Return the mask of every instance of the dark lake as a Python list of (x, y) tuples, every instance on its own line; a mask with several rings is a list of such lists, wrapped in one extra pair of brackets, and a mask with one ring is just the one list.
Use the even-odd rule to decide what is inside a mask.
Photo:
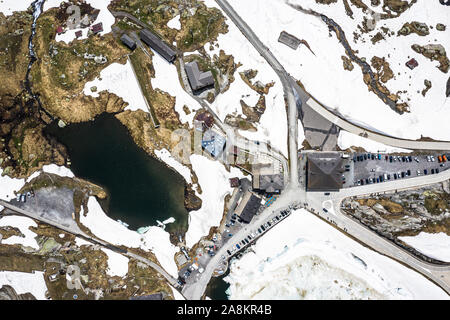
[(223, 280), (229, 273), (229, 268), (226, 273), (219, 277), (212, 277), (207, 287), (205, 292), (206, 296), (207, 296), (213, 300), (228, 300), (228, 295), (227, 297), (226, 291), (229, 287), (229, 284)]
[(135, 144), (127, 129), (112, 114), (102, 114), (93, 121), (69, 125), (63, 128), (59, 128), (55, 120), (45, 131), (67, 147), (71, 163), (70, 169), (76, 176), (90, 181), (103, 187), (108, 195), (107, 199), (99, 201), (102, 207), (109, 217), (115, 220), (119, 219), (129, 224), (129, 228), (133, 230), (143, 227), (157, 224), (156, 220), (162, 221), (172, 216), (176, 219), (175, 223), (166, 225), (166, 231), (185, 233), (187, 229), (188, 213), (184, 206), (184, 179), (177, 173), (169, 168), (163, 163), (151, 157)]

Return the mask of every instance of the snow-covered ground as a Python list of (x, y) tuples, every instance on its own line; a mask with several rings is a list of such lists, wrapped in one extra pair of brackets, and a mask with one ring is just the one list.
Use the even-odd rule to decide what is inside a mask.
[(403, 241), (412, 247), (429, 257), (437, 259), (446, 262), (450, 262), (450, 236), (443, 232), (430, 234), (432, 233), (422, 232), (415, 236), (409, 236), (399, 237), (399, 239)]
[(450, 299), (444, 291), (416, 272), (357, 243), (302, 208), (293, 212), (286, 220), (277, 225), (256, 243), (249, 252), (245, 253), (241, 258), (232, 260), (230, 274), (224, 279), (231, 284), (228, 293), (231, 299)]
[(46, 300), (45, 293), (47, 290), (44, 277), (44, 273), (39, 271), (35, 271), (34, 273), (14, 272), (8, 271), (0, 271), (0, 288), (4, 285), (8, 285), (14, 288), (17, 294), (31, 293), (36, 299), (41, 300)]
[(358, 147), (363, 147), (366, 151), (371, 152), (381, 152), (385, 153), (404, 152), (411, 152), (411, 150), (404, 149), (388, 146), (366, 138), (348, 132), (343, 130), (341, 130), (338, 137), (338, 146), (344, 150), (353, 146)]
[(174, 169), (184, 178), (187, 183), (192, 183), (191, 174), (191, 173), (190, 169), (179, 162), (173, 157), (167, 149), (162, 149), (160, 150), (156, 150), (154, 151), (157, 157), (166, 164)]
[[(98, 97), (100, 92), (105, 90), (115, 94), (123, 99), (129, 105), (124, 109), (133, 111), (141, 109), (146, 112), (148, 112), (144, 98), (140, 90), (139, 84), (134, 74), (131, 63), (128, 59), (126, 64), (114, 63), (110, 65), (101, 71), (99, 77), (91, 81), (86, 83), (83, 92), (85, 95), (89, 95), (94, 97)], [(96, 92), (92, 92), (91, 88), (95, 86), (97, 88)]]
[[(111, 28), (115, 21), (115, 19), (107, 8), (111, 0), (85, 0), (86, 3), (91, 5), (94, 9), (98, 9), (100, 10), (96, 20), (91, 24), (93, 25), (102, 22), (103, 30), (99, 35), (103, 35), (111, 32)], [(88, 27), (83, 29), (76, 29), (68, 30), (64, 33), (60, 35), (57, 34), (55, 38), (56, 41), (62, 41), (66, 43), (69, 43), (75, 39), (75, 33), (80, 30), (82, 31), (82, 35), (79, 39), (87, 39)], [(60, 0), (48, 0), (44, 2), (43, 10), (45, 11), (51, 8), (60, 6), (60, 4), (68, 1)], [(71, 14), (75, 14), (72, 11)]]
[(108, 268), (106, 271), (109, 276), (114, 276), (125, 277), (128, 272), (128, 266), (129, 258), (126, 257), (122, 255), (111, 250), (102, 248), (101, 250), (108, 256)]
[(169, 21), (168, 20), (167, 26), (170, 28), (180, 30), (181, 28), (180, 15), (177, 15)]
[(18, 11), (22, 11), (27, 10), (27, 9), (31, 4), (34, 0), (0, 0), (0, 12), (1, 12), (6, 16), (12, 15), (13, 12)]
[(200, 209), (189, 213), (189, 225), (188, 230), (185, 236), (187, 247), (191, 247), (200, 240), (201, 237), (208, 234), (211, 227), (219, 225), (223, 215), (224, 205), (224, 199), (227, 194), (231, 194), (232, 190), (229, 183), (229, 178), (236, 177), (243, 178), (242, 171), (232, 167), (230, 172), (226, 171), (225, 167), (217, 161), (213, 161), (201, 155), (191, 155), (190, 160), (194, 171), (198, 178), (198, 182), (202, 190), (202, 194), (196, 194), (202, 199), (202, 205)]
[(134, 248), (140, 248), (144, 250), (151, 250), (155, 255), (163, 268), (174, 277), (177, 277), (177, 268), (174, 259), (174, 254), (178, 252), (178, 248), (172, 245), (169, 240), (170, 234), (159, 227), (151, 226), (147, 232), (141, 235), (134, 231), (128, 229), (118, 222), (108, 217), (103, 211), (95, 197), (90, 197), (88, 201), (88, 212), (85, 217), (83, 212), (80, 213), (80, 222), (91, 230), (92, 233), (101, 239), (115, 245), (122, 245)]
[(5, 216), (0, 218), (0, 227), (4, 227), (8, 226), (16, 228), (20, 230), (24, 237), (18, 236), (12, 236), (6, 239), (0, 241), (1, 244), (7, 244), (11, 245), (18, 244), (24, 247), (29, 247), (38, 250), (39, 246), (35, 238), (37, 235), (28, 228), (33, 227), (37, 227), (37, 224), (31, 218), (11, 215), (12, 216)]
[[(303, 14), (287, 5), (284, 0), (267, 1), (263, 0), (248, 1), (230, 0), (230, 4), (269, 48), (291, 75), (302, 81), (308, 91), (324, 104), (342, 113), (392, 135), (412, 139), (420, 138), (421, 134), (437, 139), (450, 140), (447, 120), (450, 116), (450, 99), (446, 99), (444, 89), (448, 76), (436, 68), (437, 62), (432, 62), (415, 52), (409, 47), (414, 43), (425, 45), (431, 41), (442, 44), (450, 53), (450, 27), (444, 32), (438, 32), (436, 28), (430, 29), (430, 35), (424, 38), (413, 34), (405, 37), (390, 37), (373, 45), (369, 41), (353, 43), (353, 33), (362, 16), (361, 10), (352, 5), (355, 19), (353, 20), (346, 15), (341, 1), (331, 5), (321, 5), (312, 0), (290, 0), (291, 3), (297, 3), (306, 8), (312, 8), (334, 19), (344, 30), (353, 48), (359, 50), (359, 55), (369, 61), (375, 55), (386, 58), (390, 65), (396, 78), (389, 81), (386, 86), (394, 93), (398, 90), (408, 90), (407, 95), (402, 95), (403, 100), (409, 98), (411, 113), (399, 115), (386, 106), (375, 94), (371, 93), (363, 82), (362, 72), (356, 64), (352, 72), (343, 69), (341, 57), (346, 53), (334, 35), (330, 38), (327, 25), (318, 18)], [(434, 1), (419, 1), (397, 19), (382, 20), (369, 35), (374, 35), (383, 26), (387, 26), (396, 33), (405, 22), (418, 21), (434, 26), (439, 22), (444, 24), (450, 21), (450, 12)], [(307, 41), (316, 55), (314, 55), (302, 44), (297, 50), (293, 50), (285, 45), (278, 42), (279, 33), (284, 30)], [(416, 58), (420, 66), (412, 71), (404, 65), (409, 56)], [(420, 93), (424, 86), (424, 79), (432, 80), (432, 87), (424, 99)], [(205, 2), (209, 6), (215, 6), (215, 1), (209, 0)], [(240, 50), (252, 58), (251, 50), (246, 50)], [(363, 35), (362, 39), (367, 39), (368, 35)], [(235, 28), (230, 27), (230, 33)]]
[[(192, 127), (193, 118), (195, 114), (195, 110), (199, 110), (200, 106), (197, 101), (190, 96), (183, 88), (178, 77), (178, 73), (175, 65), (168, 62), (157, 53), (153, 51), (154, 54), (152, 60), (153, 67), (155, 71), (155, 77), (151, 79), (152, 86), (155, 90), (157, 88), (167, 93), (175, 98), (175, 110), (179, 115), (180, 121), (183, 123), (188, 123)], [(188, 107), (191, 113), (187, 115), (183, 109), (184, 104)]]
[[(205, 44), (205, 49), (211, 56), (215, 54), (219, 55), (220, 49), (224, 50), (225, 54), (232, 54), (236, 63), (240, 62), (242, 65), (234, 72), (235, 80), (226, 92), (218, 96), (211, 106), (222, 121), (224, 120), (227, 114), (242, 114), (240, 99), (250, 106), (254, 106), (258, 100), (259, 95), (249, 87), (240, 77), (239, 72), (251, 69), (259, 71), (257, 76), (250, 81), (254, 82), (259, 81), (264, 84), (275, 82), (274, 86), (270, 88), (269, 92), (266, 96), (266, 109), (257, 126), (257, 132), (244, 131), (240, 130), (239, 133), (250, 139), (268, 142), (277, 149), (287, 156), (287, 116), (286, 112), (282, 85), (277, 75), (232, 22), (227, 19), (228, 29), (229, 31), (225, 34), (220, 34), (217, 40), (219, 47), (214, 47), (214, 51), (209, 51), (209, 44)], [(204, 0), (205, 4), (209, 7), (213, 7), (220, 8), (214, 0)], [(249, 1), (245, 2), (240, 1), (236, 6), (255, 6), (254, 2)], [(266, 1), (264, 5), (270, 2)]]

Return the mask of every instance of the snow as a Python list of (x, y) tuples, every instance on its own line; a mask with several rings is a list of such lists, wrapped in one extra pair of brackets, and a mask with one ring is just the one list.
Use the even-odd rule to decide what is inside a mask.
[[(188, 123), (191, 128), (195, 113), (191, 111), (199, 110), (200, 106), (197, 101), (188, 94), (183, 88), (180, 83), (177, 70), (175, 65), (168, 62), (153, 50), (152, 64), (155, 71), (155, 77), (151, 79), (151, 84), (154, 89), (158, 88), (172, 96), (175, 97), (175, 110), (179, 115), (180, 121), (183, 123)], [(191, 113), (188, 115), (184, 112), (183, 107), (185, 105), (190, 109)]]
[(182, 294), (181, 294), (175, 289), (171, 286), (170, 287), (172, 290), (174, 297), (175, 300), (186, 300), (183, 296)]
[(36, 271), (33, 273), (18, 272), (4, 271), (0, 271), (0, 288), (4, 285), (8, 285), (14, 288), (17, 294), (31, 293), (36, 299), (41, 300), (46, 300), (45, 293), (47, 290), (44, 277), (44, 272)]
[[(274, 71), (248, 41), (235, 25), (228, 18), (227, 22), (229, 31), (225, 34), (220, 34), (217, 40), (219, 48), (214, 47), (213, 52), (209, 51), (209, 44), (205, 44), (205, 50), (210, 54), (219, 54), (220, 49), (224, 50), (225, 54), (232, 54), (237, 64), (239, 62), (243, 64), (234, 72), (235, 80), (226, 92), (217, 96), (211, 107), (223, 122), (227, 114), (242, 114), (240, 99), (250, 106), (254, 106), (258, 100), (259, 95), (249, 87), (240, 77), (239, 72), (251, 69), (259, 71), (255, 78), (250, 81), (254, 82), (259, 81), (264, 84), (275, 82), (275, 85), (269, 89), (269, 93), (266, 96), (266, 109), (259, 122), (256, 132), (246, 131), (239, 130), (240, 134), (249, 139), (267, 142), (287, 156), (287, 116), (286, 112), (282, 85), (278, 77)], [(252, 1), (235, 3), (237, 7), (244, 6), (254, 7), (256, 5)], [(205, 0), (205, 4), (210, 7), (215, 7), (220, 9), (214, 0)], [(264, 5), (269, 3), (267, 0)]]
[[(42, 169), (43, 172), (55, 174), (60, 176), (65, 177), (73, 178), (75, 176), (74, 175), (71, 170), (63, 166), (59, 166), (55, 164), (51, 164), (47, 165), (44, 165)], [(29, 181), (31, 180), (26, 180)]]
[[(114, 17), (108, 9), (107, 7), (111, 0), (85, 0), (86, 3), (91, 5), (94, 9), (98, 9), (100, 10), (96, 20), (91, 24), (93, 25), (102, 22), (103, 27), (103, 31), (98, 34), (103, 35), (111, 32), (112, 28), (111, 28), (115, 21)], [(79, 39), (87, 39), (88, 28), (83, 29), (78, 29), (68, 30), (64, 33), (60, 35), (57, 34), (55, 38), (56, 41), (62, 41), (66, 43), (69, 43), (75, 39), (75, 32), (81, 30), (83, 35)], [(59, 7), (60, 3), (65, 2), (60, 0), (51, 0), (49, 4), (44, 3), (44, 11), (52, 7)]]
[(221, 220), (223, 216), (224, 204), (224, 199), (227, 194), (233, 193), (228, 179), (232, 177), (236, 177), (243, 178), (242, 172), (237, 169), (232, 167), (229, 173), (222, 164), (216, 161), (212, 161), (205, 157), (200, 155), (191, 155), (190, 160), (203, 194), (196, 194), (202, 199), (202, 205), (200, 209), (189, 213), (189, 225), (188, 230), (185, 236), (186, 242), (186, 246), (190, 248), (198, 242), (202, 236), (208, 235), (210, 228), (214, 226), (219, 226)]
[(108, 267), (106, 271), (106, 273), (110, 276), (116, 276), (123, 277), (127, 275), (128, 271), (128, 266), (129, 258), (126, 257), (109, 249), (105, 249), (103, 248), (101, 249), (108, 257)]
[(15, 0), (0, 0), (0, 12), (1, 12), (6, 16), (12, 15), (14, 11), (24, 11), (28, 9), (28, 8), (34, 0), (19, 0), (21, 1)]
[(18, 216), (10, 215), (12, 216), (4, 216), (0, 218), (0, 227), (8, 226), (18, 228), (25, 237), (16, 236), (12, 236), (8, 238), (1, 241), (1, 244), (7, 244), (12, 245), (17, 244), (21, 245), (25, 247), (30, 247), (38, 251), (39, 246), (35, 238), (37, 235), (28, 228), (33, 227), (37, 227), (37, 224), (31, 219), (26, 217)]
[(177, 15), (169, 21), (168, 20), (167, 26), (170, 28), (180, 30), (181, 28), (180, 15)]
[[(0, 199), (8, 201), (16, 197), (13, 191), (17, 191), (21, 189), (24, 185), (26, 180), (22, 179), (10, 178), (9, 176), (3, 175), (3, 171), (0, 167)], [(0, 211), (2, 209), (1, 205), (0, 207)]]
[(80, 222), (85, 226), (91, 230), (91, 232), (99, 238), (114, 245), (123, 245), (127, 247), (138, 248), (145, 250), (151, 250), (155, 255), (163, 268), (174, 277), (178, 277), (177, 272), (177, 268), (174, 259), (174, 255), (179, 249), (171, 244), (169, 239), (170, 234), (159, 227), (151, 226), (145, 234), (141, 235), (134, 231), (130, 230), (118, 222), (108, 217), (103, 211), (96, 199), (91, 196), (88, 201), (88, 212), (85, 217), (82, 211), (80, 214)]
[(188, 184), (192, 183), (191, 174), (191, 172), (189, 168), (183, 165), (174, 158), (167, 149), (163, 149), (159, 150), (154, 150), (156, 156), (162, 161), (172, 168), (176, 170), (185, 180)]
[(450, 299), (444, 291), (416, 272), (355, 242), (329, 225), (302, 208), (294, 212), (284, 221), (274, 227), (252, 247), (252, 251), (247, 252), (239, 259), (234, 259), (231, 263), (230, 274), (224, 279), (231, 284), (228, 293), (231, 299)]
[[(331, 17), (343, 28), (354, 50), (359, 50), (359, 57), (366, 57), (368, 62), (375, 55), (386, 58), (396, 76), (385, 85), (394, 93), (398, 90), (408, 90), (407, 94), (402, 96), (403, 101), (409, 97), (411, 113), (400, 115), (393, 111), (373, 93), (369, 92), (363, 81), (362, 72), (356, 64), (352, 72), (343, 70), (341, 56), (346, 54), (335, 36), (329, 37), (328, 26), (318, 18), (304, 14), (288, 6), (284, 0), (265, 1), (261, 0), (249, 1), (229, 0), (230, 4), (249, 25), (261, 40), (271, 51), (290, 74), (301, 81), (309, 92), (325, 105), (357, 120), (367, 123), (381, 131), (404, 138), (417, 139), (421, 134), (437, 139), (450, 140), (450, 132), (447, 128), (447, 120), (450, 115), (450, 99), (445, 99), (444, 89), (448, 76), (435, 68), (436, 62), (432, 62), (413, 51), (410, 47), (413, 43), (426, 44), (433, 39), (433, 43), (441, 43), (450, 53), (449, 28), (444, 32), (438, 32), (436, 28), (430, 29), (430, 35), (424, 38), (414, 35), (403, 37), (390, 37), (373, 45), (367, 40), (369, 35), (363, 35), (361, 40), (357, 44), (353, 43), (353, 32), (362, 18), (361, 10), (353, 6), (354, 20), (346, 16), (342, 2), (330, 5), (321, 5), (312, 0), (290, 0), (291, 3), (297, 3), (306, 8), (312, 8)], [(370, 35), (374, 35), (384, 25), (396, 32), (405, 22), (421, 21), (434, 26), (438, 22), (444, 23), (450, 20), (450, 12), (431, 1), (422, 1), (415, 4), (398, 18), (381, 21)], [(308, 42), (315, 54), (314, 56), (303, 44), (297, 50), (293, 50), (285, 45), (278, 42), (278, 37), (282, 29)], [(411, 72), (404, 64), (408, 56), (415, 56), (420, 66)], [(425, 98), (418, 92), (424, 88), (423, 79), (431, 80), (433, 86)], [(207, 0), (206, 5), (216, 6), (212, 0)], [(230, 26), (230, 33), (235, 28)], [(234, 25), (228, 20), (228, 25)]]
[[(114, 63), (105, 68), (100, 72), (100, 76), (92, 81), (86, 83), (83, 92), (86, 95), (98, 97), (100, 92), (105, 90), (115, 94), (120, 97), (129, 104), (125, 109), (134, 111), (140, 109), (146, 112), (148, 112), (145, 101), (140, 89), (139, 84), (134, 74), (131, 63), (128, 59), (126, 64)], [(92, 93), (91, 89), (92, 86), (97, 86), (97, 91)]]
[(357, 135), (348, 132), (343, 130), (341, 130), (338, 137), (338, 147), (344, 150), (353, 146), (358, 147), (363, 147), (366, 151), (371, 152), (381, 152), (385, 153), (404, 152), (411, 152), (411, 150), (404, 149), (400, 148), (391, 147)]
[(399, 237), (399, 239), (429, 257), (446, 262), (450, 262), (450, 236), (443, 232), (430, 234), (430, 233), (422, 232), (415, 236), (407, 236)]

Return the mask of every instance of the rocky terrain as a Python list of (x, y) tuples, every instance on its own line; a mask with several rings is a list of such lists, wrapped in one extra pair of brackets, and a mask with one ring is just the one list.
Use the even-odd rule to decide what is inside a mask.
[(357, 219), (362, 223), (383, 236), (406, 248), (425, 259), (429, 259), (422, 254), (411, 248), (397, 238), (403, 236), (414, 236), (423, 231), (429, 233), (436, 233), (443, 232), (450, 236), (450, 181), (445, 182), (417, 189), (364, 197), (347, 199), (342, 203), (345, 213)]

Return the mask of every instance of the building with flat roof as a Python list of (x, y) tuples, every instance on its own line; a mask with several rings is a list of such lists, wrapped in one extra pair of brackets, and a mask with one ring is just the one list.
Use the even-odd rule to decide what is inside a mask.
[(301, 42), (298, 38), (293, 35), (288, 33), (284, 31), (282, 31), (278, 39), (279, 42), (284, 44), (295, 50), (297, 49)]
[(120, 39), (121, 39), (122, 43), (126, 45), (130, 50), (134, 50), (136, 47), (136, 41), (126, 34), (123, 34)]
[(334, 153), (312, 153), (307, 155), (307, 191), (337, 191), (342, 188), (343, 184), (342, 182), (343, 164), (343, 160), (338, 152)]
[(251, 221), (258, 211), (261, 205), (261, 198), (256, 195), (250, 191), (246, 190), (243, 196), (241, 201), (236, 209), (235, 213), (246, 223), (250, 223)]
[(197, 91), (209, 87), (214, 86), (214, 79), (213, 75), (211, 71), (204, 72), (200, 71), (198, 65), (197, 61), (192, 61), (192, 62), (185, 64), (185, 70), (191, 87), (193, 91)]
[(226, 138), (223, 136), (212, 130), (207, 130), (203, 135), (201, 144), (203, 149), (207, 151), (209, 154), (215, 158), (219, 157), (225, 148), (226, 142)]
[(147, 29), (144, 29), (140, 31), (140, 36), (141, 40), (154, 50), (169, 62), (173, 62), (174, 61), (176, 57), (176, 53), (172, 48), (156, 35), (151, 32)]
[(91, 28), (90, 28), (93, 33), (96, 34), (103, 31), (103, 27), (102, 22), (96, 24), (91, 26)]

